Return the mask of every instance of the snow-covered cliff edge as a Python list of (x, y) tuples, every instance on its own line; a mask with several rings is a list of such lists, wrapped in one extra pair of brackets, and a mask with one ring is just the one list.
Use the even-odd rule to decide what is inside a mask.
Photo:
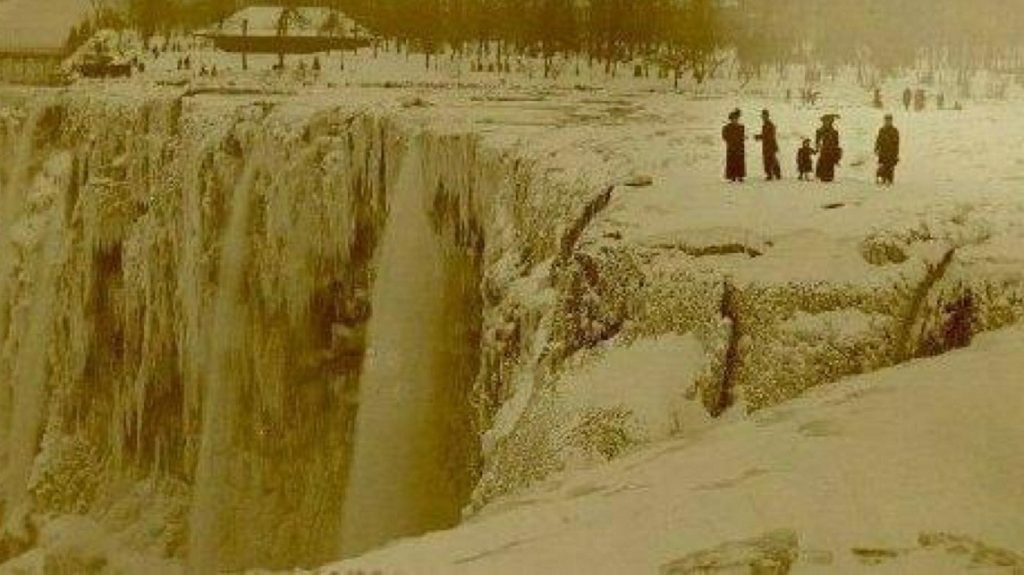
[[(773, 204), (694, 180), (660, 151), (688, 150), (693, 170), (711, 165), (706, 133), (666, 130), (661, 100), (634, 105), (572, 93), (510, 103), (468, 93), (433, 102), (402, 92), (360, 90), (307, 96), (100, 92), (84, 88), (9, 98), (0, 110), (0, 387), (0, 455), (4, 464), (2, 559), (130, 570), (142, 555), (198, 570), (315, 566), (338, 558), (363, 515), (374, 515), (373, 533), (356, 550), (457, 523), (460, 516), (563, 470), (608, 461), (645, 445), (793, 399), (813, 387), (970, 344), (973, 334), (1014, 324), (1024, 312), (1020, 203), (1001, 188), (967, 200), (939, 192), (926, 200), (908, 193), (882, 198), (859, 189), (830, 192), (785, 191)], [(410, 483), (443, 481), (426, 510), (366, 499), (392, 466)], [(86, 530), (104, 544), (64, 544), (62, 532)], [(387, 393), (423, 392), (422, 401), (395, 401), (389, 414)], [(426, 496), (395, 488), (412, 502)]]

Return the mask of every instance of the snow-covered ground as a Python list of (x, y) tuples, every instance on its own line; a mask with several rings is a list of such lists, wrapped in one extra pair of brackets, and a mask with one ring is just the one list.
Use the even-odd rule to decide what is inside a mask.
[[(764, 410), (745, 420), (725, 422), (701, 433), (663, 443), (599, 468), (554, 477), (542, 487), (502, 500), (454, 530), (398, 543), (364, 557), (319, 570), (323, 573), (475, 573), (492, 575), (527, 573), (593, 574), (670, 573), (1019, 573), (1024, 567), (1021, 540), (1024, 524), (1019, 512), (1024, 504), (1024, 455), (1019, 446), (1024, 435), (1019, 418), (1024, 406), (1020, 375), (1024, 369), (1024, 332), (1014, 329), (984, 337), (971, 349), (843, 381), (785, 405)], [(637, 352), (635, 368), (642, 370), (647, 355)]]
[[(1021, 569), (1022, 497), (1018, 443), (1024, 432), (1018, 359), (1021, 339), (1016, 331), (998, 336), (974, 351), (848, 381), (841, 378), (943, 350), (929, 330), (948, 331), (955, 304), (966, 289), (978, 304), (967, 322), (973, 331), (1000, 327), (1021, 318), (1024, 206), (1019, 187), (1024, 170), (1018, 102), (977, 104), (964, 111), (894, 112), (905, 143), (896, 188), (878, 188), (874, 182), (873, 142), (883, 112), (833, 97), (810, 109), (782, 98), (723, 97), (710, 99), (614, 90), (594, 96), (561, 92), (533, 93), (527, 101), (456, 104), (458, 118), (497, 138), (522, 130), (527, 154), (547, 158), (556, 179), (588, 183), (596, 197), (602, 183), (616, 184), (605, 207), (589, 218), (573, 257), (583, 258), (584, 295), (565, 301), (565, 316), (581, 312), (582, 348), (545, 382), (526, 382), (499, 413), (484, 445), (493, 449), (478, 495), (486, 506), (463, 527), (403, 544), (335, 568), (332, 572), (623, 573), (690, 573), (705, 560), (726, 570), (749, 564), (760, 555), (791, 557), (797, 572), (853, 572), (870, 567), (888, 573), (957, 573), (971, 566), (1003, 573)], [(700, 323), (719, 317), (722, 281), (737, 290), (739, 364), (732, 373), (738, 401), (756, 408), (785, 401), (818, 384), (834, 382), (825, 392), (745, 419), (734, 410), (714, 423), (688, 397), (722, 372)], [(768, 107), (780, 128), (787, 181), (760, 182), (758, 148), (748, 147), (749, 183), (735, 186), (721, 180), (720, 118), (735, 104), (751, 119)], [(846, 156), (837, 184), (804, 183), (792, 179), (794, 150), (826, 111), (838, 111)], [(564, 470), (552, 485), (505, 498), (551, 471)], [(442, 117), (449, 106), (442, 95), (422, 94)], [(781, 553), (758, 537), (783, 529)], [(619, 464), (587, 470), (593, 462), (634, 452)], [(986, 397), (1007, 400), (985, 417)], [(556, 290), (577, 290), (577, 283), (555, 280)], [(653, 180), (650, 186), (621, 185), (636, 178)]]
[[(111, 304), (112, 324), (150, 318), (126, 333), (143, 366), (123, 379), (134, 398), (167, 352), (154, 342), (178, 341), (188, 369), (201, 370), (208, 332), (250, 333), (204, 320), (223, 293), (214, 273), (224, 237), (253, 251), (248, 284), (276, 314), (229, 317), (259, 326), (273, 342), (285, 316), (299, 329), (317, 289), (343, 293), (344, 304), (369, 299), (332, 268), (341, 260), (361, 273), (372, 263), (357, 258), (358, 223), (387, 226), (383, 207), (413, 187), (395, 172), (414, 137), (425, 209), (431, 210), (439, 242), (480, 248), (480, 372), (470, 387), (483, 454), (463, 526), (401, 543), (330, 569), (343, 573), (688, 573), (708, 569), (793, 563), (796, 571), (956, 573), (974, 561), (980, 569), (1021, 569), (1022, 507), (1021, 333), (1012, 326), (1024, 317), (1024, 124), (1019, 101), (968, 100), (963, 111), (894, 112), (905, 146), (893, 189), (874, 185), (873, 139), (883, 114), (851, 83), (822, 84), (823, 100), (811, 107), (786, 99), (787, 83), (774, 81), (739, 89), (723, 81), (697, 91), (666, 92), (665, 80), (547, 83), (520, 73), (511, 88), (489, 73), (411, 73), (421, 59), (396, 67), (327, 62), (337, 75), (303, 82), (228, 70), (224, 55), (196, 57), (190, 74), (179, 73), (169, 52), (139, 80), (101, 84), (87, 81), (53, 96), (62, 112), (35, 119), (62, 137), (58, 147), (31, 152), (59, 174), (71, 153), (98, 176), (63, 196), (39, 182), (28, 212), (65, 214), (55, 197), (81, 203), (59, 246), (123, 245), (128, 261), (108, 279), (131, 305)], [(330, 414), (281, 419), (296, 380), (260, 342), (245, 341), (256, 363), (240, 391), (272, 406), (257, 432), (239, 439), (249, 472), (202, 491), (205, 501), (231, 500), (232, 519), (204, 518), (236, 566), (262, 566), (254, 557), (283, 562), (276, 546), (295, 552), (296, 563), (322, 558), (334, 531), (323, 509), (336, 504), (337, 490), (310, 486), (344, 446), (314, 440)], [(126, 546), (183, 560), (181, 507), (194, 485), (183, 485), (170, 504), (133, 501), (137, 520), (124, 520), (103, 501), (84, 503), (90, 523), (39, 518), (45, 529), (35, 544), (80, 566), (94, 560), (129, 573), (138, 560), (118, 554)], [(748, 183), (723, 183), (721, 125), (732, 107), (741, 107), (752, 135), (761, 109), (770, 108), (780, 131), (785, 181), (761, 182), (758, 144), (748, 142)], [(795, 149), (827, 112), (838, 112), (846, 157), (835, 185), (794, 180)], [(0, 95), (0, 125), (20, 125), (38, 93), (12, 89)], [(253, 203), (251, 239), (225, 221), (235, 197)], [(88, 332), (93, 307), (60, 290), (61, 306)], [(215, 433), (200, 424), (187, 441), (169, 420), (169, 454)], [(47, 243), (32, 237), (38, 213), (13, 248), (27, 261)], [(126, 420), (148, 421), (147, 407), (125, 400), (114, 408)], [(103, 446), (125, 429), (100, 426), (78, 438)], [(70, 250), (65, 256), (75, 274), (93, 274), (91, 258)], [(407, 296), (394, 269), (382, 272), (393, 295), (396, 302)], [(208, 382), (198, 377), (184, 384), (191, 409)], [(422, 244), (390, 240), (412, 251), (385, 258), (401, 267)], [(19, 559), (30, 573), (48, 557), (38, 549)], [(238, 182), (245, 162), (260, 162), (266, 173)], [(292, 440), (283, 460), (265, 432)], [(199, 66), (216, 64), (218, 78), (193, 78)], [(271, 493), (252, 477), (290, 486)], [(58, 385), (77, 388), (68, 366)], [(86, 543), (61, 537), (65, 533), (88, 532)], [(295, 525), (310, 516), (318, 529)], [(889, 102), (903, 86), (886, 87)]]

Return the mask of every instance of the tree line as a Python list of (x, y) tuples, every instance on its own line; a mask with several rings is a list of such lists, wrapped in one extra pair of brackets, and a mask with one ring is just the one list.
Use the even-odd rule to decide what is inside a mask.
[[(1024, 13), (1018, 9), (1019, 0), (732, 0), (278, 0), (275, 4), (290, 6), (324, 6), (341, 9), (390, 45), (429, 56), (445, 51), (473, 58), (475, 65), (498, 70), (508, 69), (510, 59), (521, 54), (544, 59), (547, 74), (555, 58), (568, 57), (601, 64), (608, 74), (617, 74), (624, 63), (632, 63), (629, 73), (650, 73), (651, 68), (665, 73), (688, 74), (699, 83), (714, 73), (728, 55), (742, 76), (753, 77), (797, 62), (827, 69), (850, 64), (869, 67), (884, 75), (903, 68), (948, 65), (964, 68), (993, 67), (1023, 68)], [(145, 35), (209, 24), (255, 2), (246, 0), (126, 0), (126, 18)]]

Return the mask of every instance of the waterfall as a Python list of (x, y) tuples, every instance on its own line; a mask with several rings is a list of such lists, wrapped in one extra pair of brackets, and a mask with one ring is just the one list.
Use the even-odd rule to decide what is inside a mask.
[(231, 463), (236, 456), (240, 390), (243, 379), (246, 317), (243, 299), (246, 267), (250, 256), (249, 226), (252, 207), (251, 193), (257, 174), (259, 162), (250, 157), (246, 163), (241, 177), (232, 193), (228, 226), (224, 233), (221, 249), (217, 291), (214, 300), (213, 327), (209, 336), (209, 376), (204, 385), (202, 434), (190, 522), (190, 571), (196, 573), (210, 573), (218, 571), (218, 553), (222, 538), (231, 535), (225, 515), (231, 511), (226, 504), (230, 497)]
[[(64, 192), (71, 169), (70, 156), (65, 154), (51, 159), (39, 180), (41, 202), (47, 203), (42, 212), (32, 214), (33, 224), (20, 242), (24, 251), (22, 281), (26, 284), (18, 287), (9, 275), (4, 300), (16, 295), (20, 305), (9, 305), (5, 325), (10, 331), (4, 342), (4, 373), (8, 375), (9, 403), (5, 406), (4, 421), (7, 433), (5, 450), (6, 458), (3, 490), (5, 510), (4, 532), (24, 541), (30, 540), (27, 521), (30, 510), (29, 486), (33, 466), (42, 433), (51, 368), (52, 354), (57, 353), (54, 344), (55, 319), (58, 313), (59, 273), (64, 264), (64, 241), (63, 216), (66, 212), (66, 197)], [(22, 177), (13, 191), (21, 190), (23, 199), (29, 192), (28, 177)], [(4, 256), (13, 258), (18, 248), (11, 242), (4, 242), (8, 249)], [(10, 261), (5, 266), (5, 273), (12, 273), (15, 267)], [(31, 141), (31, 127), (27, 137)], [(22, 211), (19, 206), (13, 213)]]
[(9, 306), (16, 252), (12, 236), (12, 230), (23, 209), (29, 189), (31, 166), (37, 128), (46, 109), (44, 105), (32, 107), (17, 139), (7, 173), (6, 185), (0, 188), (0, 351), (8, 335)]
[[(147, 115), (147, 133), (127, 136), (114, 116), (121, 108), (100, 111), (59, 100), (32, 107), (4, 136), (0, 186), (0, 498), (9, 542), (34, 543), (25, 518), (47, 520), (72, 508), (85, 510), (105, 526), (111, 506), (136, 505), (137, 492), (109, 493), (106, 487), (145, 481), (146, 496), (175, 511), (165, 530), (140, 537), (183, 558), (189, 572), (320, 564), (344, 553), (359, 553), (393, 539), (455, 525), (472, 488), (479, 450), (469, 387), (479, 370), (480, 280), (478, 252), (459, 236), (456, 219), (439, 188), (450, 167), (425, 141), (400, 146), (406, 134), (389, 131), (374, 119), (352, 123), (348, 147), (302, 136), (267, 129), (260, 109), (220, 121), (225, 131), (162, 133)], [(387, 225), (379, 220), (385, 192), (390, 206)], [(140, 526), (149, 517), (126, 520)]]
[(405, 154), (396, 187), (392, 192), (389, 217), (379, 250), (364, 370), (361, 379), (351, 464), (343, 514), (341, 547), (346, 556), (356, 555), (398, 537), (410, 536), (454, 524), (459, 518), (459, 502), (446, 467), (451, 412), (450, 401), (459, 351), (452, 338), (454, 318), (449, 317), (450, 299), (445, 287), (450, 283), (443, 246), (433, 231), (428, 213), (421, 146), (414, 138)]
[(36, 130), (46, 107), (40, 106), (32, 109), (17, 140), (6, 184), (0, 192), (0, 375), (4, 380), (4, 403), (0, 408), (5, 436), (3, 449), (4, 457), (3, 496), (5, 512), (4, 532), (27, 541), (28, 485), (41, 432), (48, 374), (48, 358), (54, 313), (59, 224), (56, 218), (60, 211), (53, 209), (42, 218), (34, 240), (25, 240), (37, 247), (40, 253), (25, 258), (27, 268), (25, 277), (33, 286), (25, 290), (29, 299), (27, 305), (15, 306), (13, 301), (18, 289), (16, 277), (19, 247), (14, 239), (15, 225), (24, 211), (31, 188), (31, 165)]

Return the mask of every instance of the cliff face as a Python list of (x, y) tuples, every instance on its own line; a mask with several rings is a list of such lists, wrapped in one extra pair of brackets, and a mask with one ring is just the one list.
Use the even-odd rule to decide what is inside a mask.
[[(480, 436), (503, 399), (503, 380), (519, 367), (485, 341), (486, 325), (515, 320), (515, 297), (506, 296), (521, 269), (530, 269), (554, 250), (556, 211), (573, 202), (557, 194), (516, 203), (510, 197), (531, 195), (532, 167), (457, 130), (428, 130), (402, 107), (216, 98), (101, 96), (70, 92), (8, 109), (4, 117), (5, 170), (3, 179), (2, 338), (5, 554), (8, 558), (39, 542), (47, 517), (86, 513), (116, 536), (118, 543), (187, 562), (195, 569), (312, 565), (339, 557), (343, 531), (360, 517), (344, 518), (350, 463), (369, 460), (377, 479), (404, 469), (411, 485), (443, 481), (431, 512), (397, 512), (366, 536), (357, 526), (361, 547), (457, 522), (481, 470)], [(365, 442), (354, 437), (359, 402), (389, 419), (366, 415)], [(411, 467), (405, 458), (421, 452), (423, 431), (431, 433), (430, 454)], [(390, 213), (397, 221), (391, 248), (381, 247)], [(371, 483), (354, 487), (355, 497), (376, 497)], [(404, 222), (418, 222), (419, 234), (408, 241)], [(370, 374), (369, 390), (360, 391), (364, 363)], [(374, 501), (349, 504), (349, 509), (373, 508)], [(436, 293), (416, 308), (422, 289)]]
[[(630, 228), (628, 214), (646, 190), (619, 185), (635, 168), (602, 144), (580, 151), (570, 137), (545, 148), (546, 126), (512, 138), (486, 131), (486, 124), (413, 104), (244, 96), (96, 94), (75, 90), (10, 105), (0, 113), (3, 163), (0, 175), (0, 443), (3, 465), (4, 559), (56, 541), (66, 515), (85, 516), (115, 547), (170, 559), (200, 570), (317, 565), (398, 537), (452, 525), (471, 510), (567, 467), (612, 459), (638, 445), (686, 432), (696, 422), (738, 407), (753, 411), (794, 398), (810, 387), (968, 344), (975, 332), (1014, 323), (1024, 311), (1019, 267), (988, 265), (1003, 238), (1018, 232), (956, 205), (838, 237), (799, 239), (720, 228), (654, 236)], [(653, 365), (672, 356), (660, 379), (613, 364), (618, 349), (640, 349)], [(809, 253), (828, 266), (793, 266)]]
[[(334, 545), (282, 526), (293, 516), (334, 529), (342, 495), (351, 413), (345, 404), (358, 378), (360, 338), (367, 317), (369, 269), (388, 174), (381, 161), (389, 144), (385, 127), (371, 120), (357, 120), (339, 134), (359, 141), (329, 153), (320, 141), (304, 142), (294, 126), (270, 135), (269, 107), (257, 104), (186, 114), (181, 101), (99, 102), (66, 98), (40, 105), (16, 131), (15, 146), (31, 151), (4, 188), (12, 226), (22, 234), (6, 246), (4, 370), (10, 390), (6, 514), (9, 534), (28, 529), (28, 513), (106, 510), (125, 528), (150, 521), (162, 527), (158, 540), (146, 542), (173, 556), (184, 556), (190, 524), (205, 544), (216, 545), (226, 566), (329, 558)], [(189, 512), (188, 491), (209, 510)], [(164, 516), (144, 519), (157, 508)]]

